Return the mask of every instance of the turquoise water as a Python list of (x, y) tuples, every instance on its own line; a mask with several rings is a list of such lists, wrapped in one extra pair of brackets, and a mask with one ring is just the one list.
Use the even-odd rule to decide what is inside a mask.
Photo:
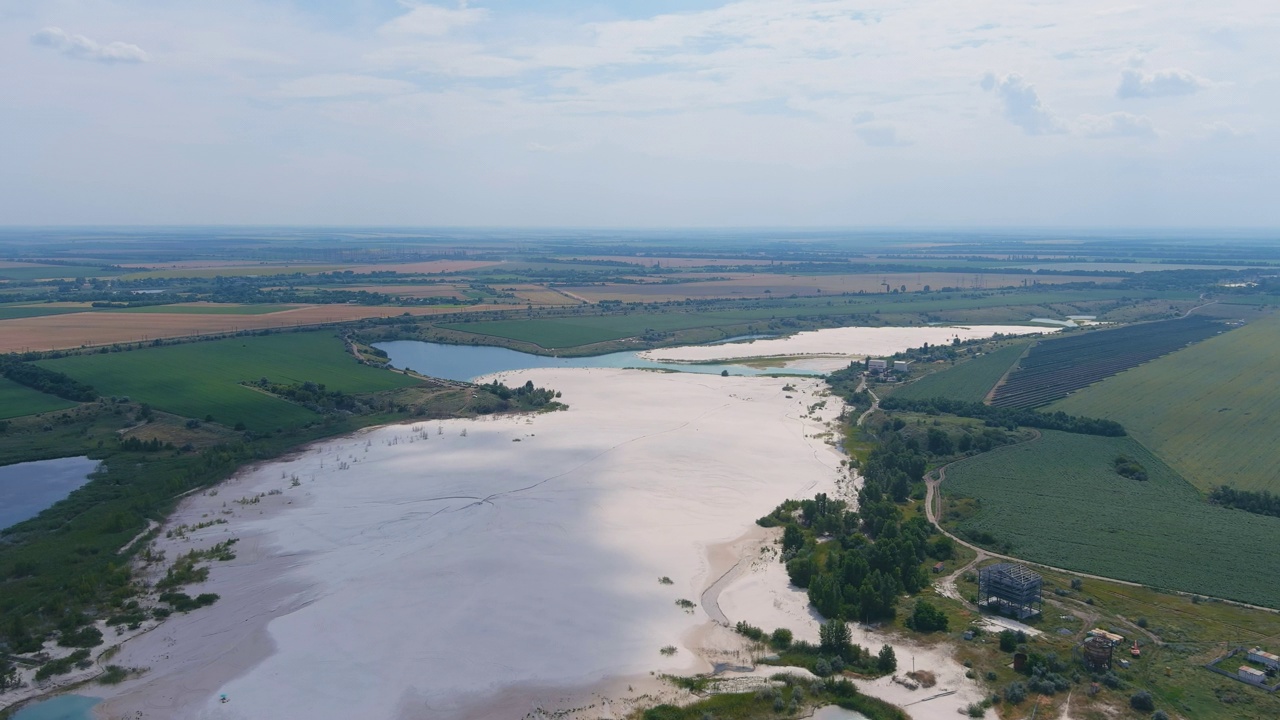
[(453, 345), (415, 341), (393, 341), (374, 344), (387, 353), (393, 366), (402, 369), (407, 368), (424, 375), (459, 381), (469, 381), (480, 376), (498, 372), (539, 368), (631, 368), (660, 369), (717, 375), (726, 370), (732, 375), (758, 375), (782, 372), (793, 374), (816, 375), (823, 373), (801, 370), (789, 370), (780, 366), (769, 368), (757, 368), (733, 364), (695, 364), (660, 362), (645, 360), (634, 351), (584, 357), (561, 358), (528, 354), (504, 348), (485, 346)]
[(0, 529), (6, 528), (24, 520), (34, 517), (47, 508), (87, 482), (89, 476), (99, 463), (82, 456), (49, 460), (28, 462), (0, 467)]
[(98, 698), (76, 695), (63, 695), (24, 707), (13, 716), (11, 720), (92, 720), (91, 709), (102, 700)]

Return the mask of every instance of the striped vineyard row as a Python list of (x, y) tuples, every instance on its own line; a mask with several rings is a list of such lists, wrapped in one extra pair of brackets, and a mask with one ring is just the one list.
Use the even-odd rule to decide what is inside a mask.
[(1081, 335), (1042, 341), (1032, 348), (1019, 364), (993, 392), (991, 403), (995, 407), (1033, 408), (1058, 400), (1079, 389), (1222, 332), (1224, 328), (1219, 322), (1199, 317), (1153, 322), (1111, 330), (1092, 331)]

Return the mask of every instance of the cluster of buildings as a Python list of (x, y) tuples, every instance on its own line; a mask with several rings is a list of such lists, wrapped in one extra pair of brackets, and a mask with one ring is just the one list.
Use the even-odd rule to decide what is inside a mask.
[(907, 360), (896, 360), (880, 358), (870, 358), (867, 362), (868, 372), (874, 375), (886, 375), (892, 372), (905, 374), (910, 372), (913, 361)]
[[(1267, 652), (1255, 647), (1247, 651), (1246, 659), (1254, 663), (1260, 664), (1272, 672), (1280, 671), (1280, 656)], [(1248, 665), (1241, 665), (1237, 672), (1237, 678), (1243, 681), (1254, 685), (1263, 686), (1267, 685), (1268, 676), (1267, 672)]]

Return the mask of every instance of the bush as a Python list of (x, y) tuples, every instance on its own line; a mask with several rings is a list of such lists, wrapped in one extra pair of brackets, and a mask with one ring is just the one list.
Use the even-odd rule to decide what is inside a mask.
[(63, 631), (60, 635), (57, 644), (63, 647), (72, 647), (91, 648), (103, 644), (103, 637), (101, 631), (92, 626), (87, 626), (74, 631)]
[(788, 628), (778, 628), (771, 635), (769, 641), (770, 646), (776, 650), (784, 650), (790, 647), (793, 639), (793, 634)]
[(821, 677), (829, 676), (832, 672), (830, 664), (826, 659), (818, 659), (814, 665), (814, 673)]
[(1150, 720), (1169, 720), (1169, 716), (1162, 710), (1156, 710), (1152, 716)]
[(1022, 682), (1013, 682), (1004, 690), (1004, 696), (1007, 701), (1012, 704), (1018, 704), (1025, 700), (1027, 695), (1027, 688)]
[(908, 626), (920, 632), (946, 631), (950, 622), (944, 613), (925, 600), (919, 600), (912, 615), (908, 620)]
[(1154, 710), (1154, 701), (1151, 693), (1145, 690), (1141, 690), (1130, 697), (1130, 704), (1133, 709), (1141, 711), (1149, 711)]

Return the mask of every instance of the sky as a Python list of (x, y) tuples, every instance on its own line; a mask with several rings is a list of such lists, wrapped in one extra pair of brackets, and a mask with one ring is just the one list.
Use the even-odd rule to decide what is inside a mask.
[(1161, 1), (817, 0), (480, 1), (341, 0), (0, 0), (0, 225), (187, 224), (647, 227), (1280, 227), (1280, 4), (1272, 0)]

